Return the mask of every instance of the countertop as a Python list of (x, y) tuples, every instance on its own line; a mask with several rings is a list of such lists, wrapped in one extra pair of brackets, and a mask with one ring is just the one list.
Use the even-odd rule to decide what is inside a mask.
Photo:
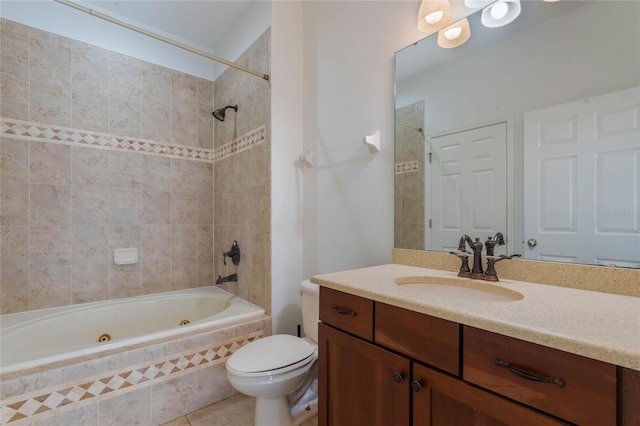
[(640, 371), (640, 298), (636, 297), (502, 279), (498, 282), (489, 284), (520, 293), (525, 297), (519, 300), (499, 301), (481, 301), (432, 295), (423, 292), (411, 285), (396, 285), (393, 279), (410, 276), (428, 276), (457, 279), (457, 274), (452, 272), (395, 264), (388, 264), (372, 267), (312, 276), (311, 281), (322, 286), (467, 325)]

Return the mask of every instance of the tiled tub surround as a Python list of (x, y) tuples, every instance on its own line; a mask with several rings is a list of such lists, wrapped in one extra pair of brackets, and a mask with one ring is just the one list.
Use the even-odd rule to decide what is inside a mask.
[[(270, 89), (269, 82), (234, 69), (227, 69), (215, 82), (215, 108), (238, 104), (238, 111), (227, 110), (226, 121), (215, 121), (215, 146), (216, 152), (242, 134), (265, 127), (265, 138), (264, 143), (216, 161), (214, 171), (215, 190), (214, 209), (214, 254), (228, 251), (234, 239), (240, 243), (243, 258), (237, 267), (227, 260), (227, 266), (220, 255), (214, 257), (216, 276), (238, 273), (238, 283), (222, 284), (223, 288), (270, 311), (271, 307), (271, 257), (270, 160)], [(270, 69), (270, 30), (266, 30), (238, 59), (236, 63), (268, 73)]]
[(35, 371), (24, 371), (0, 376), (1, 401), (0, 424), (20, 425), (31, 424), (39, 426), (56, 424), (75, 425), (120, 425), (129, 424), (158, 425), (229, 397), (236, 393), (226, 379), (225, 361), (230, 355), (243, 345), (271, 333), (271, 317), (262, 316), (255, 319), (211, 328), (183, 335), (124, 348), (100, 357), (89, 356), (47, 366)]
[[(224, 123), (230, 131), (213, 148), (213, 83), (191, 76), (8, 21), (2, 19), (1, 102), (2, 119), (0, 204), (0, 314), (211, 285), (217, 274), (229, 274), (222, 264), (214, 266), (214, 253), (225, 251), (234, 239), (244, 247), (238, 287), (253, 302), (268, 309), (270, 289), (268, 265), (269, 169), (268, 131), (266, 113), (269, 103), (268, 84), (261, 86), (240, 77), (223, 79), (217, 89), (231, 97), (249, 91), (235, 119), (231, 117)], [(251, 227), (245, 222), (216, 237), (214, 252), (214, 197), (221, 204), (245, 211), (259, 203), (260, 225)], [(113, 248), (138, 247), (141, 263), (120, 267), (112, 262)], [(269, 43), (268, 30), (243, 56), (250, 61), (269, 59), (269, 54), (256, 52)], [(224, 197), (239, 182), (255, 196), (242, 200), (246, 205)], [(244, 167), (226, 167), (226, 177), (213, 188), (214, 162)], [(89, 92), (95, 102), (84, 105), (75, 102)], [(124, 101), (128, 106), (123, 117), (115, 114)], [(163, 112), (158, 115), (147, 115), (145, 111)], [(50, 94), (43, 87), (56, 86)], [(225, 213), (231, 208), (218, 206)], [(253, 176), (249, 184), (244, 177)]]
[(395, 191), (396, 197), (394, 202), (395, 212), (395, 228), (394, 246), (410, 249), (418, 249), (424, 246), (424, 232), (425, 226), (424, 219), (425, 201), (424, 196), (425, 164), (424, 151), (425, 139), (424, 134), (417, 130), (424, 128), (424, 101), (416, 103), (397, 109), (395, 118), (396, 122), (395, 131)]

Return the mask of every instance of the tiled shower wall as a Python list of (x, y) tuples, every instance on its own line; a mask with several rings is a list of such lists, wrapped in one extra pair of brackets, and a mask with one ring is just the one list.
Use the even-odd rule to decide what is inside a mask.
[[(212, 82), (2, 19), (0, 76), (1, 82), (0, 111), (3, 119), (2, 138), (0, 142), (0, 248), (0, 313), (6, 313), (209, 285), (214, 282), (213, 216), (214, 120), (212, 116), (214, 87)], [(138, 247), (141, 261), (129, 266), (114, 265), (112, 251), (120, 247)], [(253, 260), (245, 255), (243, 262), (247, 265)], [(230, 159), (236, 155), (232, 150), (227, 150)], [(231, 136), (242, 138), (243, 134), (235, 132)]]
[(424, 106), (425, 102), (421, 101), (396, 110), (395, 139), (395, 201), (394, 247), (410, 249), (424, 249), (425, 213), (424, 183), (425, 177), (425, 167)]
[[(237, 272), (239, 282), (222, 285), (226, 289), (270, 311), (271, 303), (270, 220), (270, 87), (269, 82), (235, 69), (228, 69), (215, 81), (215, 108), (238, 104), (238, 112), (228, 109), (225, 122), (215, 122), (215, 145), (218, 149), (244, 133), (264, 128), (265, 140), (252, 148), (215, 161), (215, 207), (214, 222), (216, 275), (226, 275)], [(236, 62), (247, 67), (266, 73), (270, 73), (270, 30), (267, 30)], [(243, 258), (237, 268), (228, 260), (225, 266), (220, 253), (228, 251), (234, 239), (240, 243)]]

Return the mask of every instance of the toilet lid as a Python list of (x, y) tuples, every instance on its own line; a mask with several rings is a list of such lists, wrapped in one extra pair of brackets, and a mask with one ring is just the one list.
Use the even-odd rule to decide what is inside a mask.
[(227, 366), (238, 372), (247, 373), (254, 373), (263, 372), (280, 369), (299, 362), (309, 357), (315, 352), (315, 348), (305, 340), (291, 335), (273, 335), (255, 341), (238, 349), (227, 361)]

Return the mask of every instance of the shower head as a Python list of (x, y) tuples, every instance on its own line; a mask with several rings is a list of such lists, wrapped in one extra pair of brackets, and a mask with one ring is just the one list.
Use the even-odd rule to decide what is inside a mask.
[(238, 108), (238, 107), (237, 103), (236, 105), (230, 105), (223, 107), (225, 108), (220, 108), (216, 110), (212, 113), (215, 118), (220, 121), (224, 121), (225, 119), (225, 113), (226, 109), (232, 108), (233, 110), (237, 112)]

